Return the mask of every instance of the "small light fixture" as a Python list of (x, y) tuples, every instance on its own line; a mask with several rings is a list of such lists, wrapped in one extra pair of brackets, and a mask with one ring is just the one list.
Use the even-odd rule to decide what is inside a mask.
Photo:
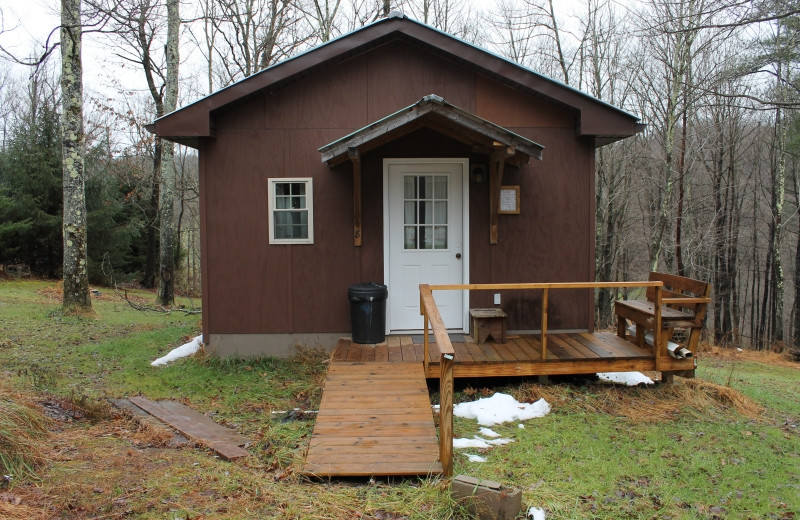
[(475, 164), (471, 166), (470, 181), (474, 183), (480, 184), (484, 182), (486, 175), (486, 166), (482, 164)]

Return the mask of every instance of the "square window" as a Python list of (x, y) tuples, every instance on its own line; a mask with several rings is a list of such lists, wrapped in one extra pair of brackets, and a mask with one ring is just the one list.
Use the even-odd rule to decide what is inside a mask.
[(311, 178), (271, 178), (269, 182), (269, 244), (313, 244), (313, 187)]

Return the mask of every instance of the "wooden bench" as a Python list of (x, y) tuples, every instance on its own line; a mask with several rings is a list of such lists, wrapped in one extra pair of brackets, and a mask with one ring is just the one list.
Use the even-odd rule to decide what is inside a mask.
[(477, 344), (482, 344), (491, 336), (495, 342), (506, 344), (506, 320), (507, 314), (499, 308), (477, 308), (475, 309), (470, 309), (471, 322), (470, 332)]
[[(672, 343), (675, 328), (686, 329), (687, 333), (684, 343), (678, 346), (688, 349), (692, 357), (696, 351), (701, 330), (703, 326), (711, 288), (709, 283), (685, 277), (656, 272), (650, 272), (649, 281), (662, 281), (663, 288), (647, 288), (646, 300), (619, 300), (615, 302), (615, 313), (617, 317), (617, 335), (625, 339), (627, 332), (627, 319), (635, 325), (635, 337), (633, 341), (641, 347), (645, 347), (645, 343), (655, 343), (655, 331), (658, 322), (662, 333), (658, 335), (660, 345), (653, 345), (656, 357), (667, 355), (668, 345)], [(653, 332), (652, 338), (646, 341), (647, 330)]]

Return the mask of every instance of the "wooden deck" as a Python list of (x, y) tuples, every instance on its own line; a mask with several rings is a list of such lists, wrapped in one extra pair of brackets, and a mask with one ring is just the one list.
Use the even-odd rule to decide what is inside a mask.
[[(464, 342), (452, 342), (455, 353), (454, 377), (476, 377), (581, 374), (601, 372), (657, 370), (653, 349), (642, 348), (609, 332), (591, 333), (551, 333), (547, 335), (547, 347), (546, 360), (542, 360), (541, 343), (538, 335), (508, 335), (505, 345), (489, 341), (479, 345), (466, 335)], [(340, 339), (332, 355), (333, 362), (423, 363), (424, 359), (424, 344), (413, 342), (411, 336), (388, 336), (386, 342), (375, 345), (365, 345), (353, 343), (348, 339)], [(428, 362), (425, 372), (427, 378), (439, 377), (439, 353), (435, 343), (431, 343)], [(693, 368), (693, 360), (671, 360), (670, 370), (688, 370)]]
[(363, 363), (359, 360), (333, 362), (329, 367), (319, 410), (302, 473), (306, 475), (322, 477), (343, 476), (424, 475), (443, 473), (439, 460), (439, 443), (434, 422), (422, 363), (390, 363), (387, 356), (385, 362)]

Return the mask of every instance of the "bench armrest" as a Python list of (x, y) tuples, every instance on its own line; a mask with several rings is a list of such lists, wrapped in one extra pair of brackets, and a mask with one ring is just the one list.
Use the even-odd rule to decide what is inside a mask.
[(710, 298), (700, 297), (675, 297), (671, 298), (662, 298), (662, 304), (694, 304), (709, 303), (712, 301)]

